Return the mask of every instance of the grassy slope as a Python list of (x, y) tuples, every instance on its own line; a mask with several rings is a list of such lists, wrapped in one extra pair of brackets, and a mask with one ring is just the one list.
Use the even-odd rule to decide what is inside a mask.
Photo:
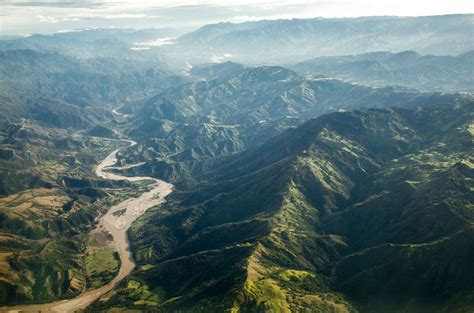
[(96, 229), (89, 234), (89, 237), (87, 251), (85, 257), (85, 263), (88, 279), (88, 287), (93, 288), (97, 288), (112, 280), (116, 275), (120, 267), (120, 259), (118, 253), (114, 247), (113, 240), (110, 234), (108, 234), (106, 230), (101, 228), (102, 229)]
[[(45, 302), (74, 296), (88, 287), (103, 284), (113, 277), (119, 265), (112, 247), (102, 247), (100, 251), (87, 236), (93, 228), (97, 217), (113, 203), (140, 192), (147, 187), (134, 185), (135, 191), (129, 191), (130, 184), (96, 179), (94, 172), (95, 165), (110, 152), (120, 146), (120, 142), (91, 137), (85, 135), (113, 137), (121, 122), (107, 109), (107, 105), (121, 103), (132, 98), (141, 98), (164, 89), (171, 84), (182, 82), (180, 78), (169, 78), (169, 73), (147, 63), (129, 61), (125, 66), (122, 61), (111, 59), (78, 59), (54, 53), (42, 53), (29, 50), (1, 51), (0, 73), (5, 82), (0, 88), (0, 101), (2, 105), (2, 113), (0, 117), (0, 305), (31, 302)], [(104, 268), (106, 264), (111, 265), (110, 271)]]
[[(361, 311), (366, 312), (394, 311), (423, 312), (467, 309), (472, 302), (473, 274), (471, 269), (473, 233), (472, 192), (472, 103), (454, 104), (419, 110), (367, 110), (326, 115), (271, 140), (263, 146), (230, 158), (208, 175), (215, 177), (213, 184), (185, 194), (176, 193), (165, 207), (148, 211), (132, 228), (130, 233), (138, 266), (133, 278), (151, 290), (160, 290), (160, 307), (166, 310), (201, 311), (296, 311), (301, 310), (339, 312)], [(96, 308), (123, 306), (125, 299), (139, 300), (124, 283), (117, 293), (98, 302)], [(144, 303), (132, 303), (132, 307), (143, 307)]]
[[(301, 125), (306, 120), (325, 114), (341, 110), (351, 110), (363, 107), (387, 107), (391, 106), (408, 107), (423, 106), (451, 102), (458, 98), (469, 97), (465, 95), (437, 94), (425, 94), (404, 88), (391, 87), (377, 88), (345, 82), (337, 79), (305, 77), (285, 68), (276, 66), (265, 66), (252, 68), (238, 67), (222, 77), (207, 81), (199, 81), (168, 90), (143, 102), (133, 116), (133, 130), (128, 134), (140, 144), (118, 156), (124, 163), (135, 163), (144, 162), (142, 166), (130, 169), (131, 174), (152, 175), (172, 182), (179, 188), (187, 189), (201, 183), (202, 179), (201, 173), (216, 159), (234, 154), (259, 145), (287, 129)], [(207, 67), (208, 71), (225, 71), (229, 64), (220, 64)], [(127, 112), (134, 112), (125, 106), (123, 110)]]
[[(88, 233), (94, 226), (96, 217), (112, 204), (128, 195), (127, 184), (96, 180), (94, 172), (95, 165), (111, 151), (119, 146), (119, 142), (77, 135), (73, 136), (68, 131), (41, 127), (35, 124), (25, 123), (21, 124), (7, 124), (0, 134), (1, 149), (11, 153), (4, 153), (0, 162), (0, 190), (3, 195), (0, 199), (0, 304), (8, 304), (30, 302), (41, 302), (70, 297), (79, 293), (95, 279), (109, 280), (114, 273), (98, 273), (97, 277), (86, 271), (86, 261), (84, 257), (88, 244)], [(104, 256), (106, 260), (117, 263), (112, 253)]]

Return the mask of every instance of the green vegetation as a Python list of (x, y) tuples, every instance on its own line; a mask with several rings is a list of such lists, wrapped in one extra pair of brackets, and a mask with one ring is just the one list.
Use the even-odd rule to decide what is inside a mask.
[(126, 209), (122, 209), (117, 211), (116, 211), (113, 213), (112, 214), (117, 217), (122, 216), (124, 213), (125, 215)]
[(119, 301), (124, 300), (128, 303), (126, 307), (131, 307), (136, 306), (144, 309), (151, 308), (156, 308), (158, 304), (162, 302), (165, 297), (165, 293), (163, 289), (157, 288), (150, 290), (148, 286), (142, 282), (136, 280), (130, 279), (126, 284), (122, 284), (117, 289), (113, 290), (104, 296), (95, 304), (97, 308), (103, 309), (104, 311), (106, 307), (101, 306), (105, 302), (115, 302)]
[[(51, 53), (24, 50), (1, 52), (0, 73), (5, 78), (0, 90), (2, 105), (0, 125), (0, 305), (45, 302), (73, 297), (84, 291), (104, 285), (116, 275), (120, 264), (109, 234), (96, 228), (98, 217), (115, 203), (148, 190), (148, 182), (108, 181), (95, 176), (94, 167), (102, 158), (125, 143), (110, 138), (132, 137), (140, 144), (119, 152), (116, 172), (158, 177), (175, 183), (177, 188), (165, 204), (148, 210), (129, 229), (130, 246), (137, 265), (131, 275), (90, 307), (89, 311), (270, 312), (468, 312), (474, 310), (474, 263), (473, 103), (471, 94), (426, 94), (398, 87), (375, 88), (328, 78), (307, 77), (277, 65), (249, 68), (233, 63), (197, 67), (190, 73), (207, 79), (188, 82), (138, 60), (127, 62), (111, 59), (78, 59)], [(109, 111), (119, 103), (129, 117)], [(136, 100), (160, 92), (156, 97)]]
[[(201, 185), (191, 190), (175, 192), (163, 207), (150, 210), (133, 225), (129, 233), (137, 265), (132, 279), (146, 285), (149, 290), (160, 288), (165, 292), (157, 307), (166, 311), (290, 312), (295, 311), (322, 312), (465, 312), (473, 309), (472, 301), (474, 276), (472, 268), (474, 235), (473, 194), (473, 142), (470, 128), (474, 114), (472, 101), (462, 101), (419, 109), (369, 109), (325, 115), (283, 133), (260, 146), (201, 167)], [(120, 296), (102, 298), (90, 309), (121, 308), (143, 309), (146, 302), (129, 301), (127, 297), (135, 289), (123, 284)]]
[(96, 230), (91, 233), (85, 258), (86, 258), (86, 268), (88, 280), (87, 284), (89, 288), (97, 288), (112, 280), (116, 275), (120, 267), (120, 261), (118, 253), (116, 251), (112, 241), (108, 238), (110, 235), (104, 231), (100, 232)]
[(452, 102), (464, 98), (469, 99), (469, 95), (453, 94), (423, 94), (417, 91), (399, 87), (376, 88), (345, 82), (337, 79), (307, 77), (280, 66), (246, 67), (232, 63), (224, 63), (195, 69), (196, 75), (202, 75), (210, 80), (184, 84), (182, 88), (170, 89), (149, 99), (137, 107), (134, 103), (126, 104), (122, 110), (126, 112), (134, 112), (132, 119), (133, 126), (129, 135), (140, 143), (133, 149), (129, 149), (118, 156), (125, 165), (146, 162), (146, 165), (130, 169), (129, 173), (144, 175), (152, 175), (172, 182), (182, 189), (193, 189), (204, 178), (202, 174), (211, 168), (216, 160), (257, 146), (288, 129), (301, 125), (306, 120), (325, 114), (342, 110), (351, 110), (366, 107), (387, 107), (391, 106), (412, 107)]
[[(3, 79), (0, 94), (2, 98), (11, 99), (21, 99), (25, 98), (30, 101), (14, 101), (19, 107), (5, 112), (23, 118), (33, 118), (38, 121), (61, 127), (68, 127), (63, 123), (72, 119), (80, 120), (89, 117), (105, 115), (110, 118), (109, 112), (104, 112), (104, 107), (151, 96), (182, 80), (176, 77), (170, 77), (171, 73), (156, 64), (137, 60), (130, 60), (126, 61), (110, 58), (78, 58), (51, 52), (43, 52), (26, 49), (24, 50), (14, 50), (0, 51), (0, 75)], [(33, 102), (47, 105), (41, 105), (41, 110), (36, 110)], [(65, 111), (74, 112), (74, 116), (58, 114)], [(8, 118), (9, 114), (1, 118)]]
[[(69, 131), (63, 129), (42, 127), (35, 123), (25, 121), (20, 124), (5, 123), (0, 131), (1, 148), (12, 152), (0, 158), (0, 193), (5, 196), (0, 199), (0, 304), (43, 302), (72, 297), (80, 293), (92, 284), (105, 283), (113, 277), (118, 265), (116, 259), (110, 259), (114, 250), (97, 254), (92, 252), (87, 259), (84, 256), (88, 250), (88, 234), (95, 226), (95, 219), (110, 206), (127, 197), (130, 184), (123, 182), (110, 182), (97, 179), (94, 172), (95, 165), (110, 152), (123, 144), (118, 141), (112, 141), (73, 134)], [(104, 272), (106, 259), (116, 264)], [(86, 264), (89, 260), (89, 274)]]

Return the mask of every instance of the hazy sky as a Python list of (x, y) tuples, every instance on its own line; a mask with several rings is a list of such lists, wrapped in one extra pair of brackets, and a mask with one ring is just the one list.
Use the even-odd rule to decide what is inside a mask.
[(227, 1), (203, 0), (191, 1), (181, 0), (138, 1), (101, 0), (0, 0), (0, 30), (2, 34), (12, 34), (51, 33), (65, 30), (95, 27), (143, 28), (156, 27), (195, 28), (204, 24), (213, 23), (221, 21), (240, 22), (252, 20), (288, 18), (329, 17), (347, 17), (377, 15), (393, 15), (410, 16), (461, 13), (474, 13), (474, 1), (470, 0), (312, 0), (303, 1), (295, 0), (274, 1), (270, 0), (235, 0)]

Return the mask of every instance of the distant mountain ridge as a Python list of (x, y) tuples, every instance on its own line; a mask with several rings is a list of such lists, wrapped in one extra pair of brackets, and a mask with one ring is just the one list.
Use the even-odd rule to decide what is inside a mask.
[[(167, 28), (134, 30), (130, 29), (96, 29), (66, 32), (49, 35), (34, 35), (29, 37), (0, 40), (0, 51), (22, 49), (31, 49), (39, 51), (55, 52), (84, 58), (105, 57), (154, 61), (165, 63), (178, 69), (184, 67), (188, 64), (194, 65), (209, 62), (233, 61), (250, 65), (291, 64), (322, 56), (332, 56), (351, 55), (379, 51), (387, 51), (395, 53), (410, 50), (423, 54), (446, 55), (458, 55), (474, 50), (472, 39), (474, 27), (472, 14), (449, 15), (413, 17), (377, 16), (352, 18), (322, 18), (279, 20), (267, 20), (239, 23), (221, 23), (206, 25), (194, 31), (183, 34), (176, 30)], [(144, 45), (132, 50), (137, 42)], [(167, 40), (166, 44), (160, 45), (159, 40)]]
[(0, 76), (2, 80), (0, 91), (3, 106), (0, 120), (17, 121), (21, 118), (30, 119), (48, 126), (82, 128), (88, 127), (106, 116), (111, 117), (110, 108), (115, 107), (125, 102), (145, 98), (164, 90), (171, 86), (185, 82), (185, 78), (176, 76), (160, 64), (144, 62), (139, 60), (125, 62), (121, 60), (112, 58), (97, 58), (83, 59), (57, 53), (43, 52), (32, 50), (10, 50), (0, 52)]
[(71, 56), (85, 58), (110, 57), (125, 59), (152, 60), (159, 63), (159, 56), (148, 54), (148, 51), (136, 51), (129, 49), (139, 42), (144, 42), (155, 41), (160, 38), (175, 37), (179, 34), (176, 30), (168, 28), (163, 28), (159, 29), (89, 29), (65, 31), (48, 35), (33, 34), (32, 36), (0, 40), (0, 51), (29, 49), (44, 52), (54, 52)]
[(130, 99), (147, 97), (147, 91), (152, 94), (165, 89), (162, 82), (173, 74), (163, 66), (137, 61), (124, 62), (113, 58), (95, 58), (83, 59), (56, 53), (49, 53), (30, 50), (9, 50), (0, 53), (0, 74), (3, 80), (3, 87), (21, 94), (23, 92), (33, 92), (48, 97), (66, 99), (79, 106), (95, 106), (109, 103), (113, 104)]
[(317, 58), (299, 63), (289, 67), (299, 72), (307, 74), (320, 75), (344, 79), (356, 82), (382, 86), (389, 85), (399, 85), (426, 91), (459, 92), (457, 91), (474, 92), (474, 50), (455, 56), (421, 55), (413, 51), (406, 51), (397, 53), (383, 52), (375, 52), (357, 55), (326, 57)]
[(473, 14), (459, 15), (430, 16), (422, 17), (393, 17), (325, 18), (247, 22), (238, 24), (222, 23), (207, 25), (195, 31), (180, 36), (173, 45), (158, 48), (170, 61), (182, 59), (194, 64), (208, 62), (215, 56), (228, 56), (227, 59), (246, 64), (279, 64), (292, 63), (320, 56), (332, 56), (364, 53), (378, 51), (400, 52), (407, 50), (414, 50), (422, 54), (457, 55), (474, 50), (472, 35), (474, 29)]

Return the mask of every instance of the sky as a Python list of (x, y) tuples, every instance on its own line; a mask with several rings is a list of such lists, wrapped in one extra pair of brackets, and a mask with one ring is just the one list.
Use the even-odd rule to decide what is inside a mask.
[(141, 0), (132, 1), (112, 0), (0, 0), (0, 35), (27, 35), (35, 33), (49, 33), (88, 28), (147, 28), (170, 27), (188, 31), (206, 24), (221, 22), (240, 22), (267, 19), (279, 19), (325, 17), (347, 17), (385, 15), (412, 16), (466, 13), (474, 13), (474, 1), (470, 0), (305, 0), (285, 0), (281, 1), (269, 0), (197, 0), (193, 1), (181, 0), (167, 0), (149, 1)]

